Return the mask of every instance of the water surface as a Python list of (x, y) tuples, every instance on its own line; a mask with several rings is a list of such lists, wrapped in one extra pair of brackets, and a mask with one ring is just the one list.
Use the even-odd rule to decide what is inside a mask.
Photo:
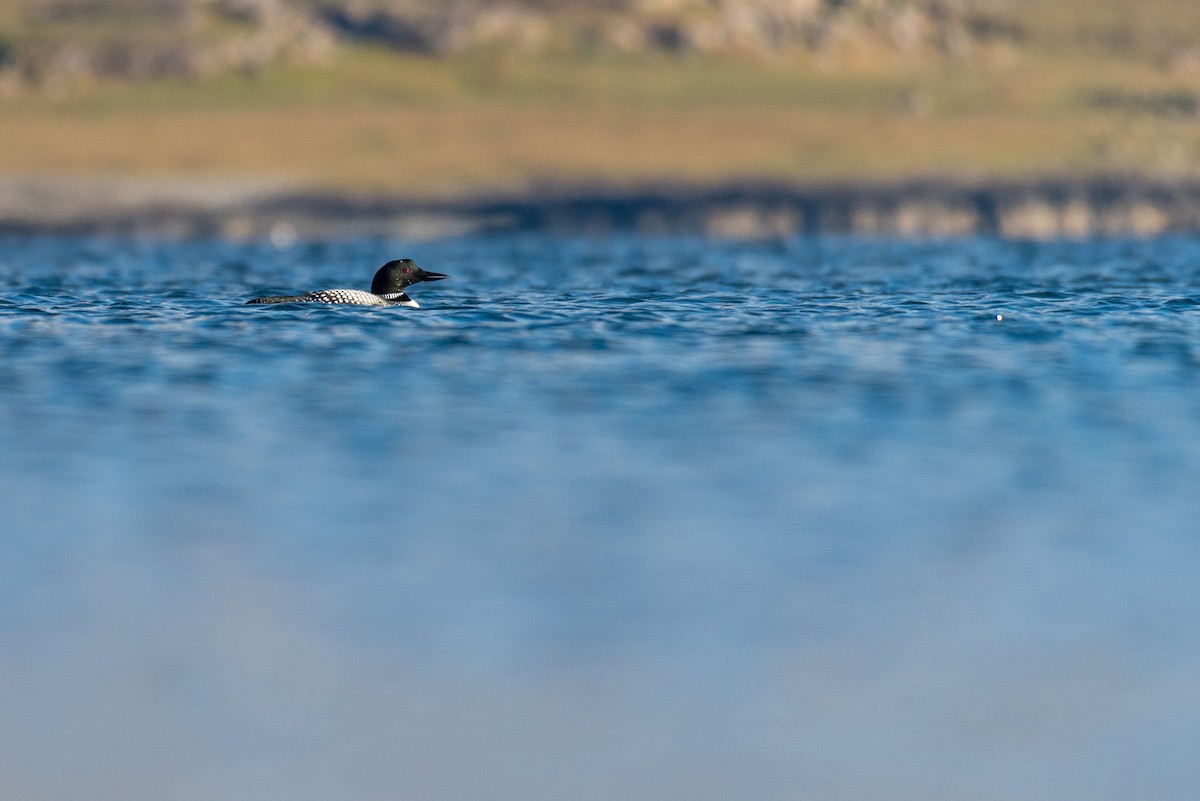
[[(0, 240), (0, 796), (27, 799), (332, 799), (1191, 799), (1200, 710), (1200, 244), (1190, 239), (1029, 244), (988, 240), (933, 242), (815, 239), (749, 244), (686, 239), (588, 240), (512, 237), (414, 243), (378, 240), (271, 245), (84, 239)], [(412, 290), (424, 309), (241, 305), (253, 295), (367, 285), (377, 264), (402, 255), (454, 278)]]

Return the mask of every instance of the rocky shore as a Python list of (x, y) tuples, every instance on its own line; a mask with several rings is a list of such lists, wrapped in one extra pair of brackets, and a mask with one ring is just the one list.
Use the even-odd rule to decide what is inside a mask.
[(551, 3), (534, 0), (141, 0), (44, 0), (18, 3), (8, 29), (0, 26), (0, 99), (29, 92), (56, 94), (93, 80), (200, 79), (231, 72), (254, 73), (287, 63), (323, 63), (340, 44), (365, 42), (394, 51), (445, 59), (488, 49), (528, 56), (606, 50), (627, 53), (734, 53), (766, 56), (791, 51), (825, 54), (879, 52), (912, 59), (937, 58), (964, 59), (995, 46), (1016, 47), (1025, 35), (1019, 24), (980, 11), (971, 0), (561, 0)]
[(929, 237), (983, 235), (1022, 238), (1137, 236), (1200, 231), (1200, 183), (1115, 178), (1018, 180), (987, 182), (924, 179), (887, 183), (849, 183), (791, 185), (751, 182), (699, 187), (668, 184), (620, 189), (608, 187), (549, 187), (517, 193), (419, 199), (400, 195), (340, 193), (251, 181), (146, 180), (126, 178), (54, 179), (0, 178), (0, 234), (138, 234), (179, 237), (216, 236), (236, 239), (318, 237), (369, 235), (427, 238), (469, 233), (546, 232), (566, 234), (692, 234), (734, 238), (768, 238), (800, 235), (843, 234)]

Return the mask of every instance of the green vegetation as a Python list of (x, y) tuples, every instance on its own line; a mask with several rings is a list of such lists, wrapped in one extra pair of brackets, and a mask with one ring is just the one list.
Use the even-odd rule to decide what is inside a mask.
[[(580, 46), (529, 51), (492, 42), (442, 55), (403, 51), (386, 42), (342, 38), (317, 58), (287, 59), (256, 66), (138, 79), (103, 73), (41, 84), (0, 75), (0, 173), (260, 175), (331, 187), (438, 194), (519, 188), (538, 181), (630, 184), (660, 180), (705, 182), (747, 178), (778, 180), (875, 180), (921, 175), (993, 176), (1119, 173), (1185, 178), (1200, 176), (1200, 5), (1187, 0), (1080, 0), (1069, 4), (997, 0), (959, 8), (964, 44), (899, 48), (843, 32), (837, 45), (703, 52), (695, 48)], [(0, 24), (18, 32), (0, 37), (0, 64), (29, 41), (12, 22), (23, 18), (0, 0)], [(246, 28), (225, 5), (222, 17), (237, 36)]]

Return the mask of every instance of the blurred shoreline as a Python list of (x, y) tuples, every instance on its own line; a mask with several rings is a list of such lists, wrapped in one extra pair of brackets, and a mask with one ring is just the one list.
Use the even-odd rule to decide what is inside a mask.
[(282, 244), (301, 237), (389, 236), (419, 240), (474, 233), (532, 232), (583, 235), (634, 233), (649, 235), (703, 235), (732, 238), (769, 238), (810, 234), (846, 234), (920, 237), (989, 235), (1018, 238), (1141, 236), (1200, 231), (1200, 180), (1173, 181), (1121, 176), (987, 180), (932, 178), (874, 182), (854, 181), (803, 184), (748, 180), (705, 185), (658, 183), (619, 187), (596, 184), (535, 186), (522, 191), (477, 193), (443, 197), (317, 189), (266, 180), (86, 177), (0, 177), (0, 234), (147, 235), (169, 237), (269, 238)]

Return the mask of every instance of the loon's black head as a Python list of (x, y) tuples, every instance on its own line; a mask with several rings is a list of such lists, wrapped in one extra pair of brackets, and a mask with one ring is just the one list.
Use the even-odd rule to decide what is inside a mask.
[(443, 274), (423, 270), (410, 259), (392, 260), (383, 265), (377, 272), (374, 277), (371, 288), (373, 294), (382, 295), (401, 292), (407, 287), (418, 282), (444, 279), (450, 277)]

